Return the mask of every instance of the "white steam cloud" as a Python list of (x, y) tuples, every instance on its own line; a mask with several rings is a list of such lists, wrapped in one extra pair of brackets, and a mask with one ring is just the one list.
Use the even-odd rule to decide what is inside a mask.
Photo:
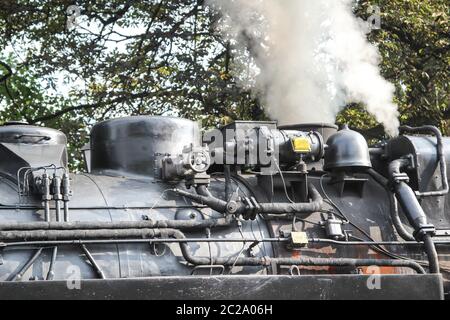
[[(399, 126), (397, 106), (393, 102), (394, 86), (382, 77), (379, 70), (380, 55), (376, 47), (368, 42), (366, 35), (368, 30), (367, 23), (355, 17), (352, 11), (353, 0), (208, 0), (210, 5), (221, 12), (223, 16), (218, 26), (223, 34), (241, 54), (236, 58), (241, 67), (240, 85), (252, 87), (261, 99), (269, 115), (281, 124), (287, 124), (311, 122), (334, 122), (337, 114), (347, 103), (363, 103), (368, 111), (384, 126), (387, 133), (393, 136), (397, 135)], [(250, 53), (247, 51), (250, 43)]]

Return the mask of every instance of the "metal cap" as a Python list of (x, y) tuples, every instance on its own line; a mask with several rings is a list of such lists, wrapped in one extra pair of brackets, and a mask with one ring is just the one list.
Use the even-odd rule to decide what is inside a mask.
[(325, 154), (325, 162), (324, 169), (329, 171), (330, 170), (341, 168), (370, 168), (372, 167), (370, 159), (369, 150), (366, 140), (361, 134), (348, 128), (348, 126), (344, 126), (342, 130), (339, 131), (330, 137), (327, 142), (327, 148)]

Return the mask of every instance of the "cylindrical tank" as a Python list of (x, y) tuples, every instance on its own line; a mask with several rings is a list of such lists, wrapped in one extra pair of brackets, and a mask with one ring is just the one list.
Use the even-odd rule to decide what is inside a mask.
[(16, 179), (19, 169), (26, 167), (39, 167), (53, 165), (57, 167), (67, 167), (68, 158), (67, 155), (67, 139), (64, 133), (54, 129), (29, 125), (18, 122), (8, 122), (0, 127), (0, 172), (4, 175), (12, 179)]
[(156, 116), (136, 116), (109, 120), (99, 123), (93, 127), (91, 134), (91, 168), (92, 172), (98, 172), (108, 170), (112, 170), (119, 171), (124, 174), (128, 173), (132, 174), (153, 176), (155, 159), (160, 155), (174, 154), (179, 154), (185, 146), (200, 144), (200, 130), (197, 123), (186, 119)]
[(55, 145), (57, 144), (66, 145), (67, 141), (65, 134), (58, 130), (53, 129), (49, 128), (30, 125), (22, 122), (7, 122), (0, 127), (0, 143), (16, 143), (28, 144)]

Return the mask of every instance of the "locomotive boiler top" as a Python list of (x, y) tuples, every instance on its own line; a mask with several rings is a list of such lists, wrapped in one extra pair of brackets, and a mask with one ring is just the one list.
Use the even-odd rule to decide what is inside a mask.
[(185, 119), (171, 117), (155, 116), (134, 116), (104, 121), (97, 124), (92, 129), (90, 142), (91, 146), (91, 168), (92, 172), (99, 172), (111, 170), (122, 172), (124, 174), (133, 174), (149, 176), (154, 176), (155, 161), (159, 155), (178, 154), (186, 146), (193, 144), (197, 147), (200, 143), (200, 129), (196, 122)]
[[(187, 152), (189, 156), (201, 151), (210, 152), (214, 150), (201, 144), (200, 129), (196, 122), (180, 118), (139, 116), (105, 121), (95, 125), (91, 133), (91, 172), (69, 173), (65, 167), (58, 172), (55, 164), (67, 164), (65, 135), (56, 130), (17, 124), (0, 128), (0, 145), (2, 149), (0, 184), (0, 294), (2, 285), (13, 281), (46, 282), (50, 293), (57, 282), (40, 280), (69, 280), (74, 269), (82, 281), (96, 279), (111, 283), (122, 278), (139, 278), (133, 280), (185, 281), (219, 279), (225, 283), (232, 278), (243, 277), (242, 287), (249, 288), (249, 279), (266, 278), (275, 284), (280, 279), (311, 279), (313, 286), (321, 287), (324, 274), (339, 279), (350, 277), (359, 281), (369, 274), (371, 265), (382, 267), (378, 270), (393, 289), (389, 289), (392, 295), (408, 296), (417, 286), (420, 296), (431, 291), (433, 297), (442, 297), (442, 279), (446, 280), (445, 291), (450, 293), (448, 247), (443, 246), (450, 223), (448, 212), (449, 197), (424, 199), (420, 205), (429, 219), (436, 227), (436, 241), (441, 241), (436, 257), (441, 267), (441, 274), (425, 274), (434, 259), (419, 241), (406, 240), (398, 233), (399, 225), (411, 234), (416, 230), (404, 219), (408, 212), (396, 204), (396, 197), (384, 172), (389, 162), (413, 152), (421, 165), (418, 170), (437, 167), (436, 140), (420, 136), (412, 138), (414, 149), (400, 139), (396, 140), (405, 151), (387, 158), (383, 156), (388, 149), (378, 150), (370, 160), (367, 144), (359, 134), (346, 129), (332, 135), (328, 140), (327, 171), (322, 167), (324, 146), (322, 134), (311, 127), (286, 127), (282, 130), (268, 122), (237, 122), (234, 126), (259, 128), (264, 148), (279, 143), (281, 155), (273, 170), (262, 172), (263, 166), (245, 166), (234, 164), (218, 164), (200, 172), (193, 170), (174, 170), (177, 179), (166, 179), (155, 174), (161, 165)], [(365, 290), (356, 282), (336, 285), (336, 290), (355, 297), (354, 290)], [(247, 140), (236, 140), (236, 146), (248, 146), (246, 153), (257, 141), (243, 137)], [(265, 285), (253, 290), (242, 290), (251, 294), (270, 290)], [(20, 176), (16, 172), (25, 165), (32, 174)], [(58, 216), (62, 202), (68, 211), (61, 220)], [(307, 292), (311, 287), (294, 287), (293, 292)], [(449, 158), (448, 140), (444, 139), (444, 153)], [(427, 279), (437, 280), (427, 292)], [(328, 133), (334, 132), (335, 126), (324, 125)], [(389, 279), (402, 280), (399, 287)], [(45, 190), (43, 180), (50, 183)], [(222, 148), (229, 142), (221, 140)]]

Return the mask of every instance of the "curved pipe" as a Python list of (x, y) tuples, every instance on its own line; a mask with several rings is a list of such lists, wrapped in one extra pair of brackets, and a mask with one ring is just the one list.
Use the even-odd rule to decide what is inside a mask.
[(196, 194), (188, 192), (183, 190), (177, 189), (173, 189), (172, 191), (177, 194), (181, 196), (183, 196), (192, 200), (196, 202), (207, 206), (214, 210), (219, 212), (224, 213), (227, 211), (227, 202), (218, 198), (216, 198), (212, 196), (203, 195), (198, 193)]
[(205, 185), (201, 185), (196, 188), (196, 192), (200, 195), (207, 197), (213, 197), (211, 193)]
[(394, 181), (393, 186), (396, 195), (401, 206), (411, 225), (416, 231), (427, 225), (427, 219), (426, 215), (417, 199), (415, 194), (411, 187), (405, 182), (400, 180), (396, 181), (396, 179), (401, 173), (402, 169), (409, 165), (409, 161), (406, 159), (398, 159), (393, 161), (389, 165), (389, 174), (393, 181)]
[(390, 162), (388, 168), (389, 176), (393, 178), (394, 177), (400, 174), (401, 174), (402, 169), (407, 167), (409, 164), (409, 160), (402, 158), (401, 159), (397, 159)]
[(415, 238), (419, 240), (423, 240), (425, 245), (425, 251), (427, 255), (429, 263), (429, 269), (431, 273), (439, 273), (439, 261), (437, 252), (430, 233), (434, 230), (434, 226), (428, 224), (427, 217), (423, 209), (417, 199), (416, 195), (410, 186), (402, 180), (396, 180), (402, 169), (406, 167), (409, 163), (409, 161), (405, 159), (398, 159), (393, 161), (389, 165), (389, 172), (390, 176), (393, 180), (393, 188), (401, 206), (408, 220), (415, 230)]
[(375, 181), (385, 188), (388, 194), (390, 202), (390, 216), (395, 229), (401, 238), (407, 241), (415, 241), (414, 236), (406, 230), (399, 216), (397, 200), (389, 188), (389, 183), (388, 179), (387, 179), (373, 169), (371, 167), (367, 172)]
[(323, 199), (320, 194), (312, 184), (308, 184), (308, 191), (311, 201), (312, 202), (306, 203), (263, 203), (259, 204), (260, 208), (256, 209), (261, 213), (280, 214), (292, 213), (296, 214), (301, 213), (313, 213), (321, 210), (323, 205)]
[(425, 250), (428, 256), (429, 264), (429, 271), (432, 273), (439, 273), (440, 271), (439, 261), (438, 256), (435, 245), (433, 241), (431, 236), (429, 234), (425, 235), (423, 239), (425, 247)]
[[(309, 194), (312, 201), (308, 203), (259, 203), (255, 204), (254, 212), (267, 214), (306, 213), (311, 213), (319, 211), (322, 209), (323, 199), (315, 187), (309, 183), (308, 188)], [(218, 198), (212, 196), (208, 196), (203, 192), (199, 192), (199, 194), (195, 194), (177, 189), (172, 190), (178, 194), (185, 197), (208, 206), (212, 209), (219, 212), (227, 213), (229, 209), (227, 202)], [(241, 214), (245, 214), (248, 209), (244, 203), (238, 202), (233, 212), (237, 215)]]
[(425, 133), (429, 132), (433, 133), (436, 137), (437, 141), (437, 155), (439, 162), (441, 174), (442, 186), (442, 190), (437, 191), (421, 192), (416, 192), (416, 195), (423, 197), (432, 196), (443, 196), (449, 193), (449, 188), (447, 171), (446, 162), (445, 156), (443, 148), (443, 141), (442, 134), (438, 128), (434, 126), (428, 126), (415, 127), (405, 126), (400, 126), (400, 131), (412, 132)]
[[(187, 243), (181, 241), (180, 246), (183, 256), (186, 260), (188, 262), (196, 266), (201, 265), (208, 265), (239, 266), (269, 266), (273, 264), (278, 265), (320, 266), (352, 267), (367, 266), (384, 266), (405, 267), (413, 269), (418, 273), (424, 274), (425, 270), (417, 263), (413, 261), (401, 260), (375, 259), (360, 259), (338, 258), (312, 258), (308, 257), (294, 258), (277, 258), (263, 257), (259, 258), (247, 257), (241, 257), (236, 259), (235, 257), (222, 258), (196, 257), (191, 253), (190, 248)], [(184, 237), (183, 233), (175, 233), (174, 237)]]
[(295, 258), (243, 257), (237, 259), (234, 257), (223, 258), (195, 257), (192, 253), (187, 241), (182, 240), (188, 240), (180, 230), (172, 229), (126, 229), (124, 230), (71, 230), (67, 231), (53, 230), (49, 230), (0, 232), (0, 238), (7, 240), (28, 240), (33, 241), (46, 240), (85, 239), (92, 238), (99, 239), (103, 238), (110, 239), (115, 239), (131, 237), (144, 238), (170, 237), (181, 240), (179, 244), (184, 259), (189, 263), (193, 265), (209, 265), (213, 264), (227, 266), (269, 266), (273, 264), (280, 265), (321, 266), (353, 267), (364, 266), (389, 266), (410, 268), (419, 273), (425, 273), (424, 269), (416, 262), (405, 260), (371, 259), (326, 258), (311, 258), (307, 257)]

